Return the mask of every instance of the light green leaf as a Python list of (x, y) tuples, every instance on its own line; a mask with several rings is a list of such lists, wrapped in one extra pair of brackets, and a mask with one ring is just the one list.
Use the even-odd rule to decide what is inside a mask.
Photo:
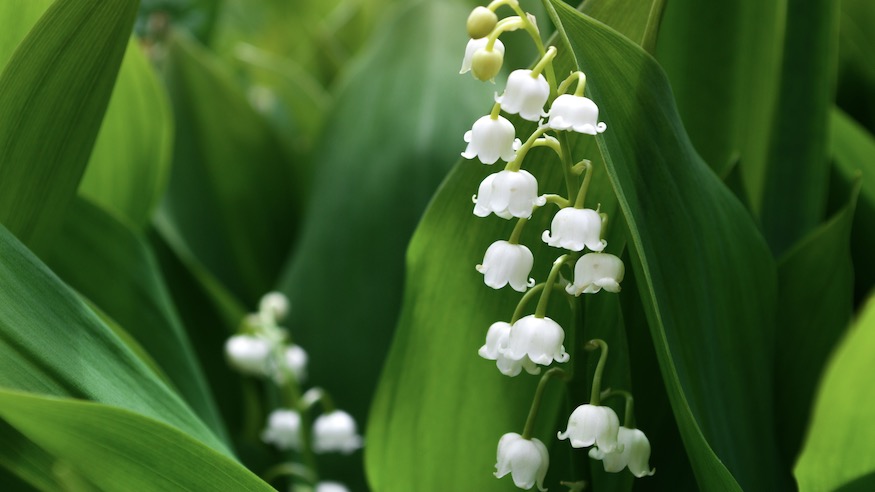
[(164, 423), (124, 409), (95, 403), (41, 396), (9, 390), (0, 390), (0, 415), (35, 442), (59, 459), (73, 472), (105, 491), (211, 491), (224, 492), (236, 490), (257, 491), (274, 490), (236, 461), (175, 428)]
[(27, 243), (38, 249), (47, 247), (66, 207), (75, 192), (86, 165), (114, 84), (136, 12), (137, 2), (133, 0), (59, 0), (54, 3), (20, 45), (0, 75), (0, 147), (0, 222)]
[(875, 370), (875, 359), (872, 355), (875, 350), (875, 298), (870, 298), (865, 307), (837, 349), (833, 353), (819, 386), (812, 418), (801, 454), (793, 470), (801, 492), (829, 490), (837, 490), (859, 479), (863, 480), (855, 490), (869, 490), (875, 483), (875, 455), (871, 451), (875, 436), (875, 426), (871, 426), (871, 417), (875, 409), (875, 394), (871, 390), (871, 378)]
[(834, 181), (849, 185), (859, 178), (861, 183), (860, 195), (855, 214), (851, 242), (854, 270), (855, 291), (858, 299), (865, 298), (875, 285), (875, 260), (871, 254), (875, 249), (875, 230), (872, 226), (875, 222), (875, 137), (841, 110), (835, 108), (831, 115), (831, 139), (835, 176)]
[(5, 66), (18, 46), (34, 25), (45, 12), (51, 4), (53, 0), (7, 0), (0, 4), (0, 18), (4, 19), (4, 25), (0, 33), (0, 69)]
[(284, 262), (296, 227), (298, 196), (288, 160), (282, 144), (262, 117), (251, 107), (226, 67), (210, 53), (182, 32), (175, 32), (169, 46), (165, 74), (175, 113), (177, 136), (175, 142), (173, 168), (158, 222), (162, 234), (180, 239), (183, 244), (170, 243), (176, 248), (189, 251), (238, 297), (251, 305), (274, 285)]
[(84, 199), (75, 199), (59, 237), (58, 246), (48, 260), (52, 270), (79, 292), (95, 303), (109, 316), (123, 327), (155, 360), (189, 404), (217, 435), (223, 436), (224, 428), (189, 340), (169, 296), (168, 291), (150, 247), (132, 227), (110, 215)]
[(632, 263), (672, 407), (701, 489), (769, 488), (779, 484), (776, 443), (772, 437), (771, 386), (768, 376), (774, 336), (775, 266), (767, 248), (746, 210), (696, 154), (678, 117), (665, 75), (653, 59), (629, 42), (558, 1), (551, 1), (557, 19), (566, 31), (579, 66), (587, 72), (589, 96), (597, 102), (609, 130), (596, 138), (627, 224)]
[(0, 387), (57, 395), (89, 399), (129, 409), (173, 425), (221, 452), (230, 453), (225, 446), (176, 394), (155, 376), (148, 368), (74, 293), (4, 228), (0, 227), (0, 319)]
[(171, 112), (164, 87), (160, 84), (137, 42), (130, 41), (116, 84), (88, 166), (79, 188), (80, 193), (117, 215), (127, 219), (140, 230), (145, 228), (159, 199), (163, 194), (170, 168), (173, 129)]
[(814, 399), (816, 386), (831, 351), (849, 324), (852, 310), (854, 267), (851, 262), (849, 244), (859, 183), (850, 200), (849, 204), (787, 252), (778, 263), (779, 286), (777, 334), (780, 349), (775, 353), (775, 406), (777, 431), (784, 461), (789, 466), (798, 455)]

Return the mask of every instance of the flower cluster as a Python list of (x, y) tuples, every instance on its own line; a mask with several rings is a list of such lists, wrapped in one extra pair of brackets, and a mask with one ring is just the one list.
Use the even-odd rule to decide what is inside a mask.
[[(588, 209), (586, 197), (595, 167), (589, 159), (574, 160), (567, 142), (570, 134), (594, 136), (606, 131), (607, 125), (599, 120), (599, 106), (585, 95), (586, 77), (582, 71), (575, 71), (557, 85), (553, 61), (557, 54), (556, 47), (544, 47), (534, 17), (521, 9), (517, 0), (495, 0), (487, 6), (474, 8), (467, 21), (469, 39), (460, 73), (471, 72), (475, 79), (492, 82), (500, 74), (506, 48), (499, 38), (505, 32), (521, 29), (530, 34), (542, 56), (532, 68), (511, 70), (501, 94), (496, 94), (491, 112), (477, 119), (463, 137), (466, 147), (461, 156), (490, 166), (501, 160), (505, 168), (484, 177), (473, 197), (473, 215), (517, 221), (509, 237), (496, 240), (486, 249), (482, 262), (475, 267), (488, 287), (498, 290), (508, 286), (523, 295), (510, 321), (496, 321), (487, 330), (485, 343), (479, 350), (479, 356), (494, 362), (501, 373), (514, 378), (524, 372), (537, 376), (545, 366), (567, 362), (571, 356), (564, 345), (567, 334), (559, 322), (547, 316), (549, 298), (554, 289), (567, 296), (619, 291), (626, 270), (621, 258), (607, 252), (606, 232), (607, 216), (598, 206)], [(653, 473), (648, 468), (650, 446), (645, 435), (631, 425), (631, 407), (627, 408), (626, 425), (621, 427), (617, 415), (610, 407), (600, 405), (599, 381), (603, 363), (594, 378), (592, 400), (573, 411), (567, 429), (557, 437), (570, 440), (572, 447), (591, 447), (590, 457), (603, 461), (606, 471), (617, 472), (627, 467), (638, 477)], [(550, 459), (545, 444), (532, 436), (532, 422), (527, 422), (523, 434), (507, 433), (498, 442), (496, 477), (510, 474), (518, 488), (542, 490)], [(531, 248), (519, 241), (527, 221), (549, 203), (558, 206), (549, 227), (540, 237), (545, 245), (562, 250), (544, 281), (538, 284), (532, 274), (535, 258)], [(535, 174), (522, 168), (528, 152), (538, 146), (554, 150), (565, 177), (567, 196), (542, 192)], [(511, 116), (537, 124), (528, 138), (519, 139)], [(543, 375), (530, 415), (536, 415), (543, 384), (553, 375), (566, 373), (554, 366)], [(516, 14), (500, 19), (495, 10), (505, 5)], [(527, 304), (537, 295), (538, 301), (533, 313), (525, 316)], [(606, 357), (608, 347), (600, 341), (602, 349), (602, 357)]]
[[(319, 388), (312, 388), (301, 396), (300, 385), (305, 381), (308, 356), (304, 349), (292, 343), (289, 331), (278, 324), (287, 316), (289, 309), (288, 299), (280, 292), (271, 292), (261, 298), (258, 312), (247, 315), (238, 333), (229, 338), (225, 345), (225, 355), (230, 366), (243, 374), (268, 381), (282, 397), (282, 407), (274, 409), (267, 417), (265, 426), (261, 434), (262, 440), (282, 451), (292, 451), (300, 454), (337, 452), (349, 454), (362, 447), (363, 443), (358, 433), (355, 421), (348, 413), (335, 409), (332, 401), (325, 391)], [(314, 485), (316, 490), (340, 492), (347, 491), (346, 487), (336, 482), (319, 482)], [(317, 402), (321, 402), (324, 410), (310, 425), (308, 412)], [(308, 470), (307, 476), (299, 478), (311, 483), (315, 480), (315, 463), (309, 463), (304, 468)], [(280, 469), (298, 469), (300, 465), (294, 464)]]

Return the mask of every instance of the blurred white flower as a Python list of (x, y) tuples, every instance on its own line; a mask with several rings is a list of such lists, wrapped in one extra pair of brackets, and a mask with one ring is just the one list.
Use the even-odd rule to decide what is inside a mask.
[(272, 444), (281, 450), (300, 449), (301, 415), (297, 412), (292, 410), (282, 409), (272, 411), (268, 418), (267, 427), (262, 431), (261, 438), (265, 443)]
[(495, 477), (501, 478), (510, 473), (515, 485), (519, 488), (528, 490), (535, 486), (542, 492), (548, 490), (542, 486), (549, 466), (549, 454), (543, 442), (536, 438), (529, 440), (516, 433), (507, 433), (500, 438), (497, 450), (497, 459)]
[(308, 360), (308, 356), (305, 350), (297, 345), (292, 345), (285, 348), (282, 357), (279, 362), (280, 366), (275, 368), (274, 373), (274, 379), (277, 384), (283, 384), (286, 380), (286, 374), (289, 373), (294, 377), (296, 381), (301, 382), (306, 379), (306, 369)]
[(283, 293), (274, 291), (266, 294), (260, 299), (259, 306), (259, 314), (263, 317), (273, 321), (275, 323), (281, 321), (287, 316), (289, 309), (289, 303), (288, 299)]
[(572, 447), (579, 448), (595, 445), (603, 452), (607, 453), (622, 450), (622, 446), (618, 445), (618, 438), (619, 420), (614, 410), (606, 406), (585, 404), (576, 408), (572, 413), (569, 419), (566, 431), (557, 433), (560, 440), (569, 439)]
[(528, 315), (518, 320), (512, 325), (510, 330), (507, 349), (504, 350), (503, 355), (511, 360), (520, 360), (527, 356), (534, 363), (547, 366), (554, 361), (562, 363), (568, 361), (569, 355), (565, 350), (563, 343), (565, 335), (564, 331), (560, 325), (548, 317), (539, 318), (534, 315)]
[(606, 245), (606, 241), (601, 239), (602, 219), (596, 210), (567, 207), (558, 211), (552, 220), (551, 227), (552, 231), (543, 231), (542, 240), (549, 245), (575, 251), (582, 251), (585, 247), (593, 251), (602, 251)]
[(348, 413), (338, 410), (320, 415), (315, 420), (313, 426), (313, 451), (318, 453), (339, 452), (349, 454), (362, 447), (362, 438), (358, 435), (355, 421)]
[(572, 130), (579, 133), (594, 135), (606, 131), (606, 124), (598, 121), (598, 106), (587, 97), (564, 94), (555, 99), (549, 111), (547, 126), (555, 130)]
[[(480, 49), (485, 49), (489, 39), (485, 37), (484, 38), (474, 39), (470, 39), (467, 44), (461, 68), (459, 73), (462, 74), (469, 72), (471, 70), (473, 57), (475, 52)], [(499, 40), (497, 38), (493, 46), (493, 50), (503, 55), (505, 51), (505, 45)]]
[(320, 482), (316, 484), (314, 492), (349, 492), (349, 489), (344, 485), (338, 482), (328, 481)]
[(540, 368), (526, 356), (519, 360), (514, 360), (504, 356), (503, 351), (507, 349), (511, 325), (506, 322), (496, 322), (489, 327), (486, 337), (486, 343), (479, 349), (478, 354), (485, 359), (490, 360), (495, 360), (498, 368), (502, 374), (513, 377), (518, 375), (524, 369), (530, 374), (536, 375), (540, 373)]
[(499, 115), (495, 120), (489, 114), (480, 118), (473, 124), (472, 129), (466, 132), (463, 140), (468, 143), (466, 150), (461, 155), (468, 160), (478, 157), (483, 164), (494, 164), (499, 158), (506, 162), (512, 161), (516, 151), (521, 145), (520, 140), (515, 138), (515, 130), (511, 122)]
[(248, 335), (234, 335), (226, 341), (225, 348), (226, 357), (230, 365), (240, 372), (248, 375), (259, 376), (265, 376), (268, 372), (270, 355), (273, 347), (272, 343), (264, 338)]
[(638, 429), (630, 429), (620, 425), (618, 435), (618, 450), (608, 453), (597, 447), (590, 448), (589, 455), (592, 459), (602, 460), (605, 472), (619, 472), (628, 466), (631, 473), (638, 478), (654, 475), (655, 469), (650, 469), (649, 462), (651, 447), (649, 441), (643, 432)]
[(476, 265), (475, 269), (484, 275), (484, 281), (486, 285), (494, 289), (500, 289), (509, 283), (514, 290), (520, 292), (525, 292), (527, 288), (535, 285), (534, 279), (528, 277), (533, 265), (533, 255), (527, 246), (519, 244), (513, 244), (504, 240), (500, 240), (491, 244), (485, 253), (482, 264)]
[(516, 171), (504, 170), (488, 176), (480, 183), (478, 194), (474, 196), (474, 215), (481, 217), (485, 217), (492, 213), (502, 218), (509, 219), (513, 217), (528, 218), (536, 206), (543, 206), (546, 202), (546, 198), (537, 196), (537, 179), (525, 170)]
[(532, 77), (532, 70), (519, 69), (514, 71), (509, 75), (504, 94), (495, 98), (505, 112), (512, 114), (519, 114), (521, 118), (531, 121), (537, 122), (545, 115), (543, 108), (549, 96), (550, 88), (548, 83), (542, 74)]
[(577, 260), (574, 270), (574, 282), (566, 287), (566, 292), (578, 297), (581, 293), (596, 293), (603, 289), (609, 292), (616, 293), (620, 291), (620, 283), (624, 277), (625, 268), (623, 262), (615, 255), (603, 253), (587, 253)]

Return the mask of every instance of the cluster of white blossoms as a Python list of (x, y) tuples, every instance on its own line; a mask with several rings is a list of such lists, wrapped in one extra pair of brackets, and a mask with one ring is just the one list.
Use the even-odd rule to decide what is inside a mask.
[[(267, 417), (265, 427), (261, 434), (262, 440), (282, 451), (290, 451), (306, 456), (312, 453), (326, 453), (337, 452), (348, 454), (360, 449), (364, 445), (353, 417), (343, 411), (335, 409), (331, 399), (322, 388), (312, 388), (302, 395), (299, 386), (305, 381), (308, 357), (303, 348), (292, 343), (289, 331), (278, 324), (289, 314), (289, 300), (280, 292), (270, 292), (260, 299), (258, 312), (247, 315), (238, 333), (228, 339), (225, 345), (225, 353), (228, 364), (240, 373), (269, 381), (281, 396), (282, 407), (274, 409)], [(349, 492), (345, 486), (336, 482), (318, 482), (313, 485), (317, 492)], [(324, 412), (316, 417), (310, 426), (308, 412), (317, 402), (321, 402)], [(303, 466), (308, 472), (299, 478), (312, 483), (316, 474), (314, 462)], [(279, 467), (283, 469), (299, 469), (300, 465), (295, 463), (290, 467)]]
[[(544, 47), (534, 17), (521, 9), (517, 0), (495, 0), (487, 6), (474, 8), (467, 21), (469, 39), (460, 73), (470, 72), (479, 81), (493, 81), (500, 72), (506, 48), (499, 38), (505, 32), (523, 29), (530, 35), (542, 55), (533, 68), (512, 70), (502, 93), (495, 96), (491, 113), (476, 120), (463, 139), (467, 145), (461, 156), (489, 165), (503, 160), (505, 168), (484, 178), (472, 200), (476, 217), (492, 216), (517, 221), (508, 239), (500, 238), (486, 249), (482, 262), (475, 266), (487, 286), (497, 290), (508, 286), (524, 295), (510, 321), (496, 321), (487, 330), (485, 343), (479, 350), (479, 356), (494, 362), (501, 373), (514, 378), (524, 372), (538, 376), (543, 366), (566, 362), (571, 358), (564, 345), (566, 335), (562, 325), (547, 316), (548, 298), (556, 288), (570, 296), (619, 291), (626, 270), (620, 258), (605, 251), (608, 246), (605, 236), (607, 217), (598, 207), (586, 208), (586, 195), (594, 170), (588, 159), (573, 160), (567, 144), (569, 132), (594, 136), (606, 131), (607, 125), (599, 120), (598, 104), (585, 96), (586, 76), (577, 70), (557, 85), (552, 64), (558, 49)], [(599, 383), (608, 347), (600, 340), (593, 340), (586, 346), (590, 350), (601, 348), (601, 359), (593, 381), (593, 391), (590, 402), (577, 408), (571, 415), (566, 431), (558, 434), (559, 439), (568, 439), (573, 447), (592, 447), (588, 456), (603, 461), (606, 472), (618, 472), (627, 468), (637, 477), (654, 473), (649, 467), (650, 445), (643, 433), (632, 426), (631, 395), (622, 391), (600, 393)], [(554, 366), (543, 375), (523, 434), (507, 433), (499, 440), (495, 475), (500, 478), (510, 473), (516, 486), (527, 490), (535, 486), (541, 491), (550, 462), (546, 444), (530, 435), (544, 385), (551, 376), (566, 373)], [(520, 242), (521, 232), (533, 214), (549, 203), (559, 207), (541, 238), (546, 245), (565, 250), (557, 257), (545, 281), (539, 284), (532, 276), (534, 257), (531, 249)], [(537, 177), (522, 168), (527, 153), (536, 146), (553, 149), (563, 170), (568, 195), (540, 193)], [(627, 395), (626, 426), (619, 426), (619, 418), (611, 407), (599, 405), (601, 399), (617, 395)], [(537, 123), (535, 131), (525, 139), (518, 139), (514, 125), (504, 114)], [(540, 296), (533, 314), (523, 315), (528, 302), (536, 296)], [(516, 13), (499, 20), (496, 10), (505, 5)], [(570, 273), (570, 282), (562, 277), (563, 268)]]

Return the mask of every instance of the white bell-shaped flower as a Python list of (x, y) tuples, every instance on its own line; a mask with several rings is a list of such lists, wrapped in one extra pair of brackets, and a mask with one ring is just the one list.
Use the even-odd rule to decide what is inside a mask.
[(579, 133), (594, 135), (606, 131), (606, 124), (598, 121), (598, 106), (587, 97), (564, 94), (555, 99), (548, 113), (548, 119), (547, 126), (554, 130), (572, 130)]
[(581, 293), (596, 293), (603, 289), (609, 292), (616, 293), (620, 291), (620, 282), (624, 279), (625, 268), (623, 262), (615, 255), (604, 253), (587, 253), (577, 260), (574, 270), (574, 282), (566, 287), (566, 292), (578, 297)]
[(260, 299), (259, 306), (259, 313), (262, 317), (266, 317), (274, 322), (274, 323), (282, 320), (287, 316), (289, 309), (289, 303), (288, 299), (283, 293), (274, 291), (266, 294)]
[(585, 404), (576, 408), (572, 413), (569, 419), (566, 431), (557, 433), (560, 440), (569, 439), (572, 447), (579, 448), (595, 445), (601, 450), (606, 453), (622, 450), (618, 443), (619, 420), (614, 410), (606, 406)]
[(527, 246), (519, 244), (513, 244), (504, 240), (500, 240), (491, 244), (486, 251), (482, 264), (476, 265), (475, 269), (484, 275), (484, 281), (486, 285), (494, 289), (500, 289), (509, 283), (514, 290), (520, 292), (525, 292), (527, 288), (534, 286), (535, 282), (533, 278), (528, 277), (533, 266), (533, 255)]
[(565, 350), (563, 343), (565, 336), (564, 331), (560, 325), (548, 317), (539, 318), (534, 315), (528, 315), (518, 320), (512, 325), (510, 330), (507, 349), (503, 353), (504, 357), (514, 360), (520, 360), (527, 356), (534, 363), (547, 366), (554, 361), (562, 363), (569, 360), (569, 355)]
[(537, 489), (543, 492), (548, 490), (542, 485), (549, 466), (549, 455), (545, 445), (538, 438), (525, 439), (518, 433), (507, 433), (500, 438), (497, 450), (497, 459), (495, 476), (500, 479), (510, 473), (515, 485), (519, 488), (528, 490), (537, 485)]
[(504, 355), (503, 351), (507, 349), (511, 327), (510, 323), (504, 322), (496, 322), (491, 325), (487, 332), (486, 339), (486, 343), (479, 349), (478, 354), (485, 359), (490, 360), (494, 360), (500, 372), (505, 375), (512, 377), (518, 376), (523, 368), (530, 374), (536, 375), (540, 373), (540, 368), (526, 356), (519, 360), (513, 360)]
[(241, 373), (256, 376), (263, 376), (268, 374), (270, 355), (274, 345), (266, 339), (259, 337), (248, 335), (234, 335), (226, 341), (225, 348), (226, 357), (230, 365)]
[(548, 83), (542, 74), (532, 77), (532, 70), (521, 69), (513, 71), (509, 76), (503, 95), (495, 98), (505, 112), (512, 114), (519, 114), (521, 118), (537, 123), (545, 114), (543, 108), (549, 97), (550, 88)]
[(272, 444), (281, 450), (300, 449), (301, 417), (299, 413), (293, 410), (279, 409), (270, 413), (267, 425), (260, 436), (265, 443)]
[(475, 206), (473, 211), (476, 216), (485, 217), (492, 213), (502, 218), (509, 219), (513, 217), (528, 218), (536, 206), (543, 206), (546, 202), (546, 198), (537, 194), (537, 179), (525, 170), (515, 171), (503, 170), (486, 177), (479, 186), (478, 194), (473, 197)]
[(315, 419), (313, 426), (313, 450), (318, 453), (335, 452), (341, 452), (345, 454), (349, 454), (362, 447), (362, 438), (358, 435), (356, 423), (352, 417), (344, 411), (336, 410), (321, 415)]
[(489, 114), (480, 118), (473, 124), (472, 129), (466, 132), (463, 140), (468, 143), (466, 150), (461, 155), (468, 160), (478, 157), (483, 164), (494, 164), (499, 158), (506, 162), (512, 161), (521, 144), (520, 140), (515, 137), (515, 130), (511, 122), (499, 115), (495, 120)]
[[(488, 42), (488, 37), (476, 39), (470, 39), (467, 44), (461, 68), (459, 73), (462, 74), (469, 72), (472, 67), (472, 60), (475, 52), (481, 48), (485, 48)], [(505, 45), (497, 38), (493, 46), (493, 50), (503, 55), (505, 52)]]
[(338, 482), (328, 481), (324, 481), (316, 483), (314, 492), (349, 492), (349, 489), (344, 485)]
[(596, 210), (567, 207), (558, 211), (552, 220), (551, 227), (552, 231), (543, 231), (542, 240), (549, 245), (574, 251), (582, 251), (585, 247), (593, 251), (602, 251), (607, 244), (605, 240), (601, 239), (602, 219)]
[(282, 357), (279, 362), (280, 366), (275, 368), (274, 373), (274, 380), (279, 384), (283, 384), (286, 380), (286, 375), (290, 374), (294, 377), (296, 381), (301, 382), (306, 379), (306, 369), (308, 360), (308, 356), (305, 350), (297, 345), (291, 345), (284, 349)]
[(631, 473), (638, 478), (646, 476), (651, 476), (655, 473), (655, 469), (651, 469), (649, 463), (651, 448), (649, 441), (643, 432), (638, 429), (630, 429), (620, 425), (618, 435), (618, 450), (606, 454), (600, 447), (594, 447), (588, 452), (591, 458), (603, 461), (604, 471), (614, 473), (619, 472), (628, 467)]

